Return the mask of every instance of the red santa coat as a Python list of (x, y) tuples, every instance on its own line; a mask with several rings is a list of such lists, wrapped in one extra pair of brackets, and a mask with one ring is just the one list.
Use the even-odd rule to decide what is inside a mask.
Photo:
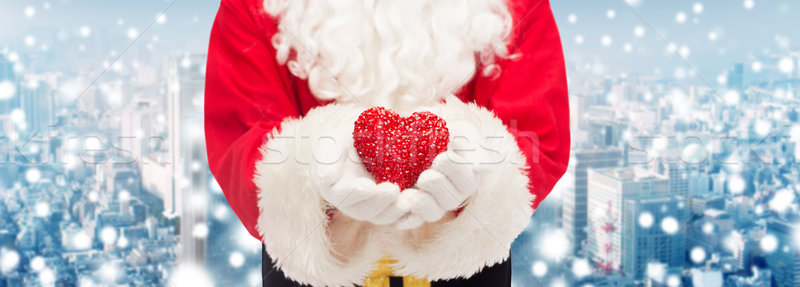
[[(313, 108), (323, 105), (311, 93), (306, 81), (293, 76), (286, 66), (277, 62), (270, 38), (278, 31), (276, 21), (264, 11), (262, 0), (223, 0), (212, 29), (208, 55), (205, 96), (205, 134), (210, 168), (233, 210), (252, 236), (264, 241), (268, 247), (272, 243), (264, 239), (264, 231), (258, 227), (260, 217), (267, 216), (259, 205), (261, 187), (254, 181), (257, 163), (264, 158), (263, 147), (273, 131), (280, 130), (286, 119), (303, 118)], [(567, 87), (564, 59), (558, 32), (548, 0), (510, 0), (509, 5), (514, 22), (509, 49), (510, 54), (519, 54), (519, 58), (497, 60), (502, 72), (498, 77), (490, 78), (478, 75), (464, 85), (457, 95), (461, 100), (490, 110), (516, 140), (516, 144), (525, 158), (529, 192), (536, 197), (529, 205), (534, 209), (547, 195), (566, 169), (570, 147)], [(316, 283), (315, 279), (299, 278), (301, 282)], [(433, 279), (437, 275), (412, 273)]]

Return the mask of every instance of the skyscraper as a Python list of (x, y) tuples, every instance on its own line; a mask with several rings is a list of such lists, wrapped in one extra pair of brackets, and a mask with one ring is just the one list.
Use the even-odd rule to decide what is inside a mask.
[(687, 198), (689, 191), (689, 174), (685, 165), (678, 163), (668, 163), (664, 162), (663, 164), (664, 174), (668, 177), (669, 181), (670, 190), (670, 194), (677, 195)]
[(733, 90), (737, 91), (742, 92), (744, 86), (743, 79), (743, 74), (744, 68), (742, 63), (735, 63), (731, 70), (728, 71), (727, 80), (727, 88)]
[(796, 237), (798, 233), (798, 228), (790, 223), (782, 219), (769, 219), (767, 223), (767, 236), (773, 236), (777, 239), (778, 245), (773, 252), (769, 252), (766, 256), (766, 261), (773, 273), (775, 286), (781, 287), (800, 286), (800, 255), (799, 248)]
[(688, 186), (688, 191), (689, 195), (703, 195), (711, 193), (711, 178), (708, 174), (704, 172), (700, 172), (695, 170), (689, 173)]
[(18, 91), (18, 94), (20, 98), (20, 107), (23, 112), (24, 110), (26, 125), (27, 123), (27, 131), (33, 133), (42, 133), (46, 131), (50, 125), (54, 124), (52, 120), (52, 115), (54, 115), (55, 104), (53, 92), (45, 84), (41, 84), (35, 88), (23, 88)]
[(587, 245), (590, 257), (597, 262), (607, 264), (610, 269), (618, 270), (622, 261), (622, 252), (625, 247), (622, 240), (624, 232), (629, 232), (625, 227), (627, 223), (622, 221), (626, 211), (625, 201), (669, 196), (669, 186), (668, 177), (642, 169), (632, 168), (609, 168), (602, 169), (589, 170), (587, 174), (588, 184), (587, 190), (588, 196), (587, 216), (588, 220), (587, 224), (589, 228)]
[(571, 171), (574, 175), (574, 188), (568, 188), (563, 190), (562, 205), (562, 213), (563, 229), (572, 240), (574, 251), (579, 251), (582, 243), (587, 239), (586, 231), (587, 225), (587, 171), (591, 169), (614, 167), (620, 166), (620, 162), (622, 158), (622, 150), (615, 147), (609, 147), (611, 148), (578, 150), (573, 153), (574, 158), (571, 162)]
[(203, 262), (205, 258), (206, 240), (208, 229), (206, 219), (207, 209), (205, 205), (207, 201), (209, 180), (203, 133), (203, 101), (205, 77), (205, 55), (185, 55), (174, 60), (170, 64), (168, 89), (170, 125), (169, 130), (171, 163), (173, 179), (173, 186), (172, 193), (175, 206), (173, 211), (180, 216), (180, 226), (181, 262)]
[(687, 207), (683, 204), (685, 200), (682, 196), (672, 195), (659, 196), (643, 197), (625, 200), (623, 207), (624, 212), (622, 218), (621, 232), (622, 240), (621, 250), (622, 256), (621, 266), (624, 273), (628, 276), (638, 279), (644, 277), (647, 264), (651, 262), (658, 262), (679, 270), (683, 263), (686, 240), (685, 229), (680, 228), (680, 224), (687, 221)]
[(626, 124), (612, 119), (593, 118), (588, 120), (589, 141), (594, 145), (602, 147), (610, 147), (617, 146), (621, 140), (623, 131), (627, 128)]
[(15, 78), (15, 74), (13, 68), (14, 64), (9, 60), (8, 61), (8, 56), (5, 54), (1, 54), (0, 57), (0, 81), (7, 80), (11, 80)]
[[(13, 68), (15, 64), (9, 60), (7, 55), (0, 53), (0, 84), (13, 85), (14, 87), (18, 86), (15, 73)], [(13, 108), (17, 107), (18, 103), (18, 97), (15, 97), (11, 99), (0, 100), (0, 115), (4, 114), (8, 114)]]

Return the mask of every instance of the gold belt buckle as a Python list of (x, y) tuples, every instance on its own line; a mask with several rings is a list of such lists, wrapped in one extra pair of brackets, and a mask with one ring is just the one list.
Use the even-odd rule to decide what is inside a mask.
[[(365, 278), (364, 287), (390, 287), (390, 277), (394, 276), (390, 263), (391, 264), (398, 262), (388, 257), (385, 257), (377, 262), (377, 266), (367, 278)], [(430, 282), (424, 279), (420, 279), (409, 276), (403, 276), (403, 287), (430, 287)]]

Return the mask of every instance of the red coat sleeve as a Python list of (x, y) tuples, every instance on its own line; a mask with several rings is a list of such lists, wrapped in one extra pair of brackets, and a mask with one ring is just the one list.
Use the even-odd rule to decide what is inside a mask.
[(300, 116), (301, 110), (284, 67), (277, 63), (270, 41), (270, 29), (274, 30), (274, 25), (264, 25), (269, 19), (263, 10), (259, 0), (223, 0), (213, 25), (208, 53), (205, 93), (205, 132), (208, 158), (211, 171), (222, 189), (229, 204), (252, 236), (260, 238), (256, 228), (259, 211), (257, 204), (257, 189), (253, 181), (255, 162), (262, 158), (258, 148), (263, 145), (267, 134), (279, 125), (284, 118)]
[(570, 142), (568, 94), (564, 58), (558, 30), (548, 0), (510, 1), (515, 24), (509, 51), (512, 55), (517, 54), (519, 58), (504, 59), (498, 62), (501, 68), (499, 78), (494, 79), (478, 76), (473, 87), (476, 103), (493, 111), (506, 125), (517, 140), (518, 145), (528, 160), (531, 192), (535, 195), (534, 208), (548, 195), (555, 184), (566, 170), (569, 157)]

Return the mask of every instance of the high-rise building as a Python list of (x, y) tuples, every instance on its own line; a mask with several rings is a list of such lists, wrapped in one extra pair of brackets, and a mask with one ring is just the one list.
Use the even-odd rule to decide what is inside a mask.
[(203, 132), (203, 101), (205, 77), (206, 55), (186, 55), (176, 59), (170, 63), (168, 79), (169, 120), (169, 143), (170, 157), (169, 164), (172, 169), (172, 190), (167, 196), (171, 196), (174, 206), (166, 207), (167, 211), (180, 216), (180, 230), (181, 262), (203, 262), (205, 258), (206, 238), (208, 231), (208, 226), (206, 221), (207, 209), (204, 205), (207, 201), (209, 180)]
[[(619, 270), (622, 262), (622, 252), (624, 248), (622, 239), (625, 225), (622, 221), (626, 213), (625, 202), (631, 200), (654, 198), (669, 196), (669, 186), (668, 177), (639, 168), (607, 168), (589, 170), (587, 174), (587, 189), (588, 199), (587, 204), (588, 246), (589, 256), (595, 261), (606, 265), (608, 269)], [(654, 223), (654, 227), (659, 226)]]
[(14, 67), (14, 63), (8, 59), (8, 55), (4, 54), (0, 54), (0, 81), (8, 80), (12, 80), (15, 79), (15, 75), (13, 67)]
[(23, 88), (18, 91), (18, 94), (20, 98), (20, 109), (25, 113), (25, 120), (27, 125), (26, 130), (31, 133), (44, 133), (53, 124), (52, 117), (54, 114), (55, 104), (53, 92), (48, 87), (41, 83), (37, 88)]
[(120, 148), (128, 155), (137, 160), (151, 153), (152, 148), (151, 144), (158, 144), (160, 138), (153, 136), (153, 132), (152, 125), (154, 121), (154, 114), (151, 102), (146, 100), (140, 100), (135, 102), (130, 106), (121, 111), (120, 142)]
[(711, 179), (709, 175), (704, 172), (700, 172), (695, 170), (689, 173), (688, 184), (688, 192), (690, 196), (710, 194), (711, 190)]
[[(10, 84), (16, 87), (18, 85), (15, 72), (14, 71), (14, 63), (8, 59), (6, 54), (0, 53), (0, 83)], [(0, 100), (0, 115), (10, 113), (12, 109), (16, 108), (18, 105), (18, 97), (11, 98), (13, 99)]]
[(623, 123), (611, 120), (591, 119), (588, 122), (589, 140), (591, 144), (602, 147), (608, 147), (617, 146), (621, 140), (623, 131), (628, 127)]
[[(795, 66), (794, 64), (795, 70), (795, 77), (798, 79), (800, 79), (800, 51), (796, 51), (792, 53), (792, 57), (794, 58)], [(800, 94), (800, 87), (799, 87), (795, 89), (799, 90), (798, 91), (798, 94)]]
[(563, 190), (562, 199), (562, 223), (563, 229), (570, 238), (573, 243), (574, 252), (579, 251), (583, 242), (587, 239), (586, 231), (587, 225), (587, 171), (591, 169), (614, 167), (620, 166), (620, 162), (622, 158), (622, 150), (615, 147), (601, 149), (597, 148), (591, 149), (578, 150), (574, 152), (571, 162), (570, 171), (573, 175), (574, 181), (573, 188), (567, 188)]
[(649, 262), (659, 262), (669, 267), (678, 269), (683, 265), (686, 240), (686, 229), (680, 228), (680, 224), (686, 221), (687, 212), (684, 204), (685, 200), (682, 196), (672, 195), (661, 195), (635, 198), (625, 200), (623, 207), (624, 212), (621, 223), (621, 251), (622, 255), (621, 268), (626, 275), (638, 279), (644, 276), (646, 267)]
[(681, 196), (687, 199), (689, 188), (689, 174), (685, 165), (678, 163), (663, 163), (663, 167), (664, 173), (669, 179), (670, 194), (675, 195)]
[(744, 84), (743, 83), (743, 79), (744, 67), (742, 63), (735, 63), (733, 67), (728, 71), (727, 78), (727, 88), (741, 92), (743, 91)]
[(797, 226), (790, 223), (782, 219), (769, 219), (767, 223), (767, 236), (775, 236), (779, 245), (774, 250), (766, 255), (766, 262), (773, 273), (773, 283), (779, 287), (800, 286), (800, 247), (798, 246), (796, 238), (799, 230)]

